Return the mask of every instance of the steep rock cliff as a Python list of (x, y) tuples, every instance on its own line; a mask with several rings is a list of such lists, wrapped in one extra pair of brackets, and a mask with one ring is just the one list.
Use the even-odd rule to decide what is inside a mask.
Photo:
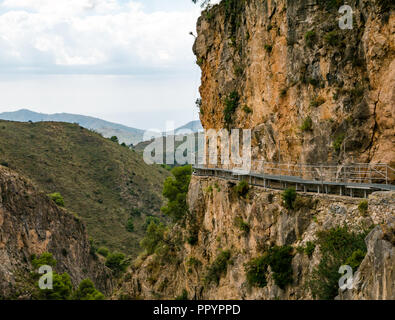
[[(298, 249), (317, 239), (317, 232), (346, 225), (352, 230), (358, 231), (363, 230), (372, 225), (378, 225), (366, 238), (368, 252), (356, 275), (358, 284), (353, 292), (343, 293), (342, 298), (357, 299), (355, 298), (393, 299), (395, 278), (393, 271), (394, 229), (389, 228), (391, 219), (395, 216), (395, 193), (374, 193), (369, 200), (369, 210), (364, 214), (358, 208), (361, 200), (336, 196), (314, 195), (309, 194), (299, 195), (300, 201), (297, 209), (289, 210), (284, 207), (280, 192), (267, 190), (259, 187), (251, 187), (247, 198), (238, 197), (234, 192), (234, 183), (218, 179), (192, 177), (188, 199), (190, 214), (185, 227), (177, 226), (172, 229), (170, 237), (184, 239), (175, 255), (171, 260), (161, 263), (155, 255), (143, 257), (124, 283), (119, 295), (125, 295), (131, 298), (155, 299), (162, 298), (172, 299), (182, 294), (184, 289), (190, 299), (313, 299), (312, 294), (307, 285), (313, 270), (319, 264), (321, 257), (320, 250), (317, 246), (309, 256)], [(268, 272), (267, 285), (263, 288), (256, 288), (249, 285), (246, 277), (245, 264), (264, 253), (269, 247), (289, 245), (293, 247), (292, 270), (292, 283), (282, 289), (275, 283), (272, 272)], [(222, 250), (228, 251), (230, 255), (228, 267), (220, 277), (218, 284), (206, 282), (208, 272)], [(184, 242), (190, 235), (191, 230), (195, 230), (198, 241), (193, 245)], [(248, 232), (240, 226), (239, 221), (244, 221), (248, 228)]]
[(111, 274), (109, 270), (90, 254), (90, 245), (84, 224), (76, 216), (64, 209), (59, 207), (28, 180), (22, 177), (8, 168), (0, 166), (0, 298), (19, 298), (28, 299), (30, 294), (26, 287), (26, 280), (30, 272), (36, 272), (31, 263), (31, 255), (40, 255), (45, 252), (50, 252), (57, 261), (55, 270), (59, 273), (68, 272), (75, 287), (83, 280), (89, 278), (95, 283), (96, 287), (104, 293), (110, 294), (112, 287)]
[[(354, 162), (395, 164), (394, 114), (395, 102), (395, 39), (394, 35), (395, 15), (390, 1), (348, 1), (354, 12), (352, 30), (341, 30), (338, 24), (340, 1), (309, 0), (303, 1), (281, 0), (225, 0), (203, 12), (197, 23), (197, 36), (194, 49), (202, 74), (200, 116), (204, 129), (248, 128), (253, 130), (253, 158), (262, 160), (301, 163), (343, 163)], [(163, 258), (158, 258), (158, 254), (142, 255), (116, 295), (124, 297), (150, 299), (184, 297), (192, 299), (313, 299), (313, 293), (307, 284), (323, 257), (319, 246), (303, 250), (317, 240), (317, 234), (345, 225), (356, 233), (375, 225), (366, 238), (367, 253), (355, 274), (354, 289), (343, 292), (335, 290), (338, 299), (394, 299), (394, 231), (392, 219), (395, 215), (395, 193), (376, 193), (370, 196), (367, 211), (362, 208), (360, 199), (324, 195), (300, 194), (298, 208), (294, 210), (285, 209), (280, 192), (252, 186), (246, 198), (235, 196), (234, 184), (220, 179), (192, 177), (188, 198), (189, 212), (185, 225), (179, 224), (169, 230), (165, 237), (173, 249)], [(292, 246), (292, 283), (282, 288), (277, 285), (272, 268), (268, 268), (266, 285), (259, 288), (250, 285), (246, 276), (246, 264), (275, 246)], [(207, 281), (207, 275), (213, 271), (216, 282)]]
[(202, 71), (201, 98), (201, 120), (205, 129), (236, 128), (249, 128), (253, 130), (253, 156), (260, 160), (304, 163), (353, 162), (395, 164), (395, 127), (394, 122), (395, 100), (395, 16), (392, 1), (347, 1), (353, 10), (353, 30), (340, 30), (338, 19), (343, 15), (337, 12), (343, 1), (309, 0), (304, 1), (282, 0), (226, 0), (202, 13), (197, 25), (198, 36), (193, 48)]

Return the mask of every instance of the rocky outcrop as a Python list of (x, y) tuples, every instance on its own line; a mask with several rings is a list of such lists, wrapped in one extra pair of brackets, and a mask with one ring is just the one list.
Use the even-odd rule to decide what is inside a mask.
[(73, 285), (77, 286), (83, 279), (90, 278), (95, 284), (98, 289), (105, 293), (110, 294), (112, 287), (111, 274), (109, 270), (90, 254), (91, 249), (85, 227), (78, 217), (58, 206), (44, 194), (39, 191), (31, 182), (7, 168), (0, 166), (0, 297), (29, 299), (29, 292), (24, 291), (27, 275), (31, 272), (37, 272), (31, 265), (31, 255), (40, 255), (45, 252), (50, 252), (57, 261), (56, 270), (59, 273), (67, 272), (71, 277)]
[(227, 0), (202, 13), (197, 25), (198, 36), (193, 48), (202, 71), (201, 98), (201, 120), (205, 129), (236, 128), (249, 128), (253, 130), (253, 157), (264, 160), (300, 163), (332, 163), (347, 162), (395, 164), (394, 112), (395, 108), (395, 45), (394, 36), (395, 14), (389, 1), (347, 1), (353, 10), (353, 29), (341, 30), (338, 21), (341, 16), (337, 11), (344, 2), (317, 0), (302, 1), (282, 0)]
[(339, 298), (349, 300), (395, 300), (395, 219), (394, 217), (386, 224), (375, 228), (369, 235), (366, 240), (368, 252), (365, 258), (354, 277), (353, 288), (344, 292), (340, 292)]
[[(197, 226), (198, 243), (196, 245), (182, 244), (176, 257), (162, 265), (156, 259), (155, 255), (143, 258), (130, 275), (129, 281), (125, 281), (121, 293), (130, 297), (150, 299), (166, 298), (171, 300), (186, 290), (190, 299), (288, 299), (294, 300), (314, 298), (306, 284), (311, 278), (312, 271), (321, 260), (320, 251), (317, 246), (310, 257), (297, 248), (305, 247), (308, 242), (316, 240), (317, 232), (340, 226), (346, 225), (352, 230), (359, 231), (375, 224), (379, 226), (370, 233), (366, 240), (369, 251), (359, 269), (358, 288), (350, 298), (366, 297), (371, 298), (393, 298), (393, 284), (395, 280), (393, 271), (393, 256), (394, 244), (384, 239), (391, 239), (390, 222), (395, 215), (395, 193), (376, 193), (370, 196), (368, 213), (361, 213), (358, 207), (362, 200), (335, 196), (306, 194), (300, 195), (297, 209), (290, 211), (284, 207), (280, 192), (267, 190), (259, 187), (252, 187), (246, 199), (235, 196), (233, 183), (218, 179), (193, 177), (189, 190), (188, 201), (191, 215), (185, 228), (177, 227), (172, 230), (171, 236), (178, 237), (182, 232), (184, 240), (188, 238), (190, 231)], [(289, 245), (293, 247), (292, 270), (293, 283), (283, 289), (277, 286), (270, 271), (267, 279), (268, 283), (264, 288), (255, 288), (248, 285), (245, 270), (245, 264), (262, 254), (268, 247)], [(229, 250), (231, 257), (229, 265), (218, 284), (205, 282), (208, 268), (212, 265), (221, 250)], [(237, 221), (244, 221), (248, 226), (248, 234), (240, 226)]]
[[(311, 0), (304, 1), (282, 0), (225, 0), (203, 12), (197, 23), (197, 37), (193, 49), (202, 72), (200, 111), (200, 118), (205, 129), (243, 128), (252, 130), (253, 159), (293, 163), (385, 163), (395, 166), (394, 112), (395, 104), (395, 50), (394, 34), (395, 16), (391, 1), (348, 1), (353, 10), (353, 29), (341, 30), (338, 23), (341, 1)], [(192, 177), (188, 197), (189, 213), (185, 226), (180, 224), (168, 231), (166, 245), (172, 245), (174, 250), (161, 261), (157, 255), (142, 255), (124, 282), (118, 294), (123, 297), (151, 299), (165, 298), (171, 299), (179, 295), (193, 299), (314, 299), (313, 295), (307, 284), (322, 258), (319, 245), (309, 254), (302, 249), (317, 239), (317, 233), (346, 225), (351, 231), (360, 232), (376, 225), (366, 238), (368, 252), (357, 270), (355, 289), (339, 293), (339, 299), (392, 299), (394, 294), (393, 251), (394, 250), (392, 220), (395, 215), (395, 193), (376, 193), (370, 196), (367, 210), (361, 200), (337, 196), (304, 194), (299, 195), (297, 209), (289, 210), (284, 207), (281, 192), (252, 186), (246, 198), (235, 195), (233, 183), (214, 178)], [(276, 284), (272, 267), (268, 266), (267, 283), (262, 289), (251, 286), (247, 281), (245, 269), (246, 263), (266, 253), (275, 246), (292, 246), (292, 283), (282, 288)], [(217, 273), (218, 283), (205, 281), (210, 270)], [(333, 298), (337, 293), (335, 283)]]

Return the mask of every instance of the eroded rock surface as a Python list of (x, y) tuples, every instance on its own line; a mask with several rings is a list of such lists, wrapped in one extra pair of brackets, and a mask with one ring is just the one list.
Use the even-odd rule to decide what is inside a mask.
[(26, 282), (26, 276), (31, 272), (37, 272), (31, 264), (31, 255), (40, 255), (45, 252), (50, 252), (57, 261), (56, 270), (59, 273), (67, 272), (71, 277), (73, 285), (77, 286), (82, 280), (89, 278), (94, 282), (97, 288), (105, 293), (109, 294), (112, 289), (111, 274), (109, 270), (90, 254), (90, 245), (84, 224), (75, 216), (66, 210), (59, 207), (29, 181), (7, 168), (0, 166), (0, 296), (7, 298), (29, 298), (29, 292), (25, 292)]

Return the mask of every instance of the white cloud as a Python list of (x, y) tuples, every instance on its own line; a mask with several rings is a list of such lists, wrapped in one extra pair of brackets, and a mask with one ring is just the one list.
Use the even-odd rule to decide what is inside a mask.
[(194, 30), (199, 11), (197, 6), (188, 11), (145, 12), (141, 3), (134, 1), (98, 0), (4, 0), (0, 5), (0, 56), (1, 70), (9, 72), (33, 70), (37, 72), (74, 72), (133, 73), (137, 70), (164, 69), (162, 70), (180, 69), (193, 63), (194, 58), (191, 52), (193, 39), (187, 32)]

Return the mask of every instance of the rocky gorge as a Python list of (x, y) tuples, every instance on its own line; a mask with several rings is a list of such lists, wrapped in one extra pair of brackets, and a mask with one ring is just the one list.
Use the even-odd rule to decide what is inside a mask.
[[(224, 0), (202, 12), (197, 24), (197, 36), (193, 49), (202, 72), (200, 116), (204, 129), (240, 128), (253, 130), (253, 159), (275, 162), (314, 164), (321, 163), (383, 163), (394, 166), (395, 50), (395, 16), (391, 1), (348, 1), (353, 13), (352, 29), (339, 29), (339, 7), (344, 4), (340, 1), (247, 0), (243, 1)], [(192, 176), (187, 199), (188, 208), (185, 219), (161, 233), (162, 243), (156, 251), (142, 254), (125, 277), (125, 281), (115, 293), (116, 297), (135, 299), (240, 299), (287, 300), (332, 299), (395, 299), (395, 249), (394, 244), (395, 192), (380, 192), (370, 195), (368, 200), (337, 196), (300, 193), (288, 205), (286, 200), (289, 194), (246, 184), (231, 182), (217, 178)], [(353, 265), (353, 289), (339, 290), (339, 265)]]

